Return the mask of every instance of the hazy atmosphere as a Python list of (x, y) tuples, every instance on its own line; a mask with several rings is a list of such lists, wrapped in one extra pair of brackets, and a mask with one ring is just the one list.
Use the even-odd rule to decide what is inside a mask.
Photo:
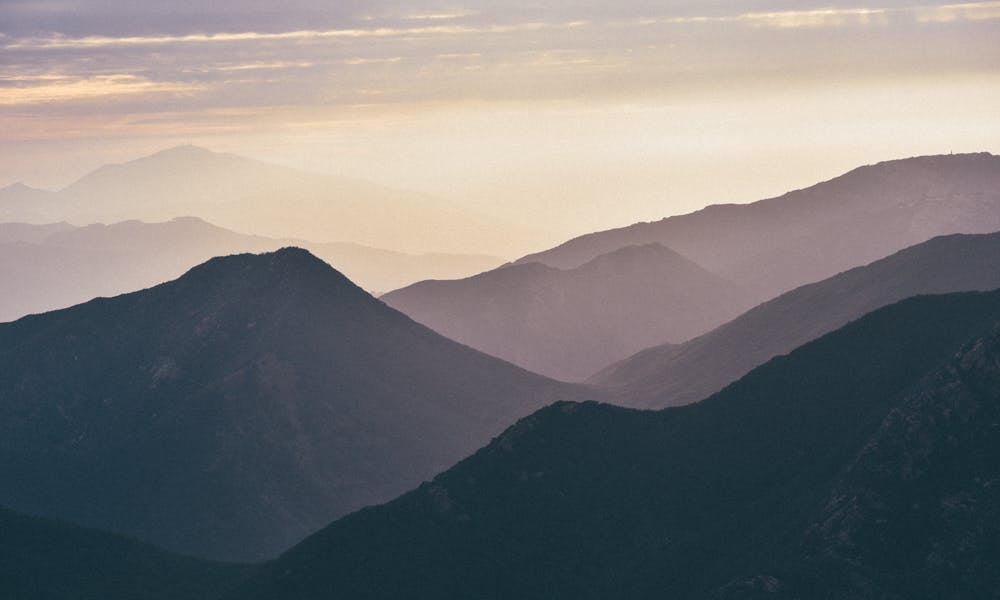
[(573, 234), (686, 212), (711, 203), (751, 201), (825, 180), (860, 164), (922, 154), (999, 150), (1000, 2), (946, 3), (897, 1), (804, 3), (772, 0), (693, 2), (337, 2), (175, 2), (8, 0), (0, 4), (0, 186), (19, 182), (56, 190), (102, 164), (125, 161), (185, 142), (304, 169), (360, 177), (391, 187), (425, 192), (510, 222), (542, 229), (537, 249)]
[(1000, 598), (1000, 0), (958, 3), (911, 0), (548, 0), (196, 0), (0, 0), (0, 600), (424, 600), (428, 598), (495, 600), (940, 600)]

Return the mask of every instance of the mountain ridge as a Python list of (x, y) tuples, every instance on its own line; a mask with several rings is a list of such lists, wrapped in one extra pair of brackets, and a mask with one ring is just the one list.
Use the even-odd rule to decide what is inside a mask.
[(0, 505), (130, 535), (174, 551), (215, 559), (250, 560), (274, 555), (339, 515), (394, 497), (483, 444), (513, 420), (551, 401), (587, 393), (583, 388), (557, 383), (447, 340), (373, 298), (340, 273), (304, 250), (287, 248), (270, 254), (217, 257), (166, 284), (0, 325), (0, 434), (0, 475), (21, 485), (0, 491)]
[(382, 296), (383, 301), (446, 336), (539, 373), (566, 381), (580, 380), (608, 362), (664, 340), (682, 341), (724, 322), (752, 304), (746, 292), (667, 247), (656, 243), (618, 249), (572, 269), (563, 270), (540, 263), (516, 263), (461, 280), (420, 282)]
[(618, 247), (660, 241), (706, 268), (754, 290), (761, 302), (805, 283), (821, 280), (843, 270), (879, 259), (903, 248), (939, 235), (954, 233), (989, 233), (1000, 229), (1000, 157), (985, 153), (921, 156), (862, 166), (824, 182), (749, 204), (715, 204), (695, 212), (580, 236), (548, 250), (528, 255), (514, 262), (541, 262), (563, 268), (575, 266)]
[(710, 597), (741, 577), (761, 573), (760, 582), (799, 556), (807, 533), (829, 500), (831, 489), (895, 408), (923, 389), (926, 378), (1000, 323), (1000, 292), (914, 297), (878, 310), (758, 368), (726, 389), (698, 404), (652, 412), (591, 403), (555, 403), (516, 423), (483, 449), (417, 489), (383, 506), (368, 508), (336, 522), (268, 565), (230, 598), (318, 598), (339, 594), (359, 598), (429, 597), (530, 598), (572, 597), (614, 598)]
[(705, 398), (774, 356), (788, 352), (873, 310), (913, 295), (978, 290), (984, 291), (1000, 287), (1000, 233), (988, 234), (958, 234), (937, 237), (867, 265), (849, 270), (823, 281), (803, 286), (757, 306), (714, 330), (680, 345), (665, 345), (648, 348), (593, 375), (587, 382), (614, 390), (618, 401), (630, 406), (652, 408), (689, 403)]

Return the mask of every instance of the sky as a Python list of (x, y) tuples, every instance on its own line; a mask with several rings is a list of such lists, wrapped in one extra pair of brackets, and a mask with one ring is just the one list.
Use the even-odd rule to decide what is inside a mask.
[(895, 0), (796, 2), (778, 0), (466, 1), (175, 0), (0, 0), (0, 186), (20, 181), (50, 190), (61, 187), (104, 163), (125, 161), (186, 142), (291, 166), (364, 178), (389, 186), (427, 192), (493, 215), (569, 235), (692, 211), (711, 203), (752, 201), (816, 183), (863, 164), (915, 155), (1000, 150), (1000, 1), (954, 3)]

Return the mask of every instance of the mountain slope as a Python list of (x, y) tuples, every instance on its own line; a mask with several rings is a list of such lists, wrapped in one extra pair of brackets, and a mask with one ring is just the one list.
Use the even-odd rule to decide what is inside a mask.
[(375, 300), (336, 271), (303, 250), (288, 248), (272, 254), (234, 256), (210, 260), (174, 281), (147, 290), (0, 324), (0, 479), (19, 483), (0, 488), (0, 503), (22, 511), (132, 535), (171, 550), (217, 559), (248, 560), (275, 554), (339, 515), (395, 496), (485, 443), (515, 419), (551, 401), (581, 395), (578, 388), (553, 382), (447, 340)]
[(578, 237), (550, 250), (526, 256), (518, 263), (537, 262), (560, 268), (572, 268), (617, 248), (646, 243), (662, 243), (706, 268), (755, 292), (762, 301), (801, 285), (827, 278), (841, 271), (876, 260), (904, 248), (945, 233), (988, 233), (1000, 230), (1000, 157), (984, 153), (976, 154), (928, 156), (898, 160), (861, 167), (832, 180), (774, 198), (744, 205), (714, 205), (693, 213)]
[(250, 567), (210, 562), (172, 554), (127, 538), (52, 520), (30, 517), (0, 507), (0, 597), (11, 600), (178, 600), (215, 597), (232, 588), (252, 571)]
[(754, 589), (754, 582), (766, 581), (783, 592), (779, 597), (817, 597), (821, 590), (827, 593), (822, 597), (884, 599), (991, 598), (1000, 595), (1000, 544), (1000, 492), (997, 488), (1000, 452), (1000, 327), (970, 344), (949, 365), (927, 377), (891, 411), (833, 487), (821, 511), (807, 530), (802, 546), (804, 558), (726, 586), (723, 598), (775, 598)]
[(785, 353), (875, 309), (914, 295), (993, 289), (1000, 288), (1000, 233), (985, 235), (956, 235), (939, 237), (899, 252), (889, 257), (843, 273), (818, 283), (803, 286), (756, 307), (733, 320), (704, 335), (677, 346), (666, 345), (650, 348), (605, 369), (590, 379), (591, 383), (614, 390), (616, 402), (632, 407), (655, 408), (685, 404), (705, 398), (774, 356)]
[(41, 223), (65, 220), (78, 225), (129, 220), (163, 221), (182, 216), (195, 216), (239, 232), (281, 238), (302, 238), (321, 242), (342, 241), (412, 253), (471, 253), (511, 256), (552, 238), (543, 232), (529, 230), (474, 213), (462, 206), (413, 192), (389, 189), (366, 181), (302, 171), (192, 146), (179, 146), (125, 163), (103, 166), (60, 191), (48, 193), (44, 204), (17, 188), (5, 204), (0, 193), (0, 220)]
[(0, 224), (0, 310), (0, 323), (29, 314), (65, 307), (101, 296), (109, 296), (145, 288), (176, 278), (192, 267), (215, 256), (244, 252), (272, 251), (290, 245), (307, 248), (368, 290), (386, 290), (429, 277), (469, 275), (502, 263), (500, 258), (471, 255), (413, 255), (345, 243), (315, 243), (298, 240), (283, 240), (239, 234), (191, 217), (184, 217), (162, 223), (124, 222), (108, 225), (71, 226), (67, 224), (40, 225), (18, 224)]
[(602, 366), (651, 345), (668, 341), (681, 341), (708, 330), (751, 306), (744, 291), (712, 274), (673, 251), (656, 243), (643, 246), (622, 248), (571, 270), (561, 270), (534, 263), (502, 267), (473, 277), (455, 281), (424, 281), (382, 296), (381, 300), (446, 336), (539, 373), (565, 380), (580, 380)]
[[(595, 404), (556, 404), (523, 420), (484, 449), (418, 489), (386, 505), (360, 511), (319, 532), (274, 562), (231, 597), (249, 599), (472, 597), (479, 598), (703, 598), (743, 576), (769, 572), (800, 557), (804, 537), (825, 507), (831, 489), (895, 408), (924, 386), (923, 378), (955, 355), (971, 338), (989, 333), (1000, 320), (1000, 291), (913, 298), (875, 312), (759, 368), (715, 396), (694, 405), (651, 413)], [(1000, 359), (995, 343), (986, 361), (994, 367)], [(889, 549), (900, 552), (902, 538), (890, 537)], [(996, 429), (988, 419), (979, 423), (996, 438)], [(987, 475), (998, 478), (997, 462), (991, 462)], [(982, 508), (979, 517), (999, 508), (995, 503)]]

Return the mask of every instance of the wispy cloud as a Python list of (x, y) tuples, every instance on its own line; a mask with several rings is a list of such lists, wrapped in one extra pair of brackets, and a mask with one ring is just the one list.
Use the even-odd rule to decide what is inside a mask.
[(737, 16), (734, 20), (758, 27), (785, 28), (816, 28), (839, 27), (850, 25), (865, 25), (884, 22), (889, 12), (886, 8), (857, 8), (841, 9), (827, 8), (827, 9), (748, 13)]
[(991, 2), (969, 3), (954, 4), (938, 6), (922, 7), (915, 9), (916, 21), (925, 23), (932, 22), (949, 23), (959, 21), (979, 21), (1000, 19), (1000, 2)]
[(63, 102), (156, 93), (190, 93), (196, 90), (196, 86), (187, 83), (159, 82), (128, 74), (121, 74), (82, 78), (54, 75), (45, 75), (30, 77), (8, 77), (3, 79), (3, 83), (13, 83), (13, 86), (0, 88), (4, 91), (0, 96), (0, 105), (7, 106), (30, 105), (53, 102)]
[(175, 44), (203, 44), (264, 41), (302, 41), (334, 39), (381, 38), (444, 35), (500, 34), (577, 28), (587, 24), (583, 20), (557, 23), (531, 22), (512, 24), (478, 26), (464, 25), (442, 25), (411, 27), (392, 27), (307, 30), (280, 32), (252, 32), (117, 37), (105, 36), (67, 37), (58, 35), (46, 37), (26, 38), (6, 44), (2, 48), (9, 50), (38, 49), (93, 49), (118, 46), (137, 46)]
[(398, 55), (394, 57), (376, 58), (367, 58), (357, 57), (346, 59), (343, 62), (348, 65), (356, 66), (374, 64), (391, 64), (400, 62), (404, 59)]

